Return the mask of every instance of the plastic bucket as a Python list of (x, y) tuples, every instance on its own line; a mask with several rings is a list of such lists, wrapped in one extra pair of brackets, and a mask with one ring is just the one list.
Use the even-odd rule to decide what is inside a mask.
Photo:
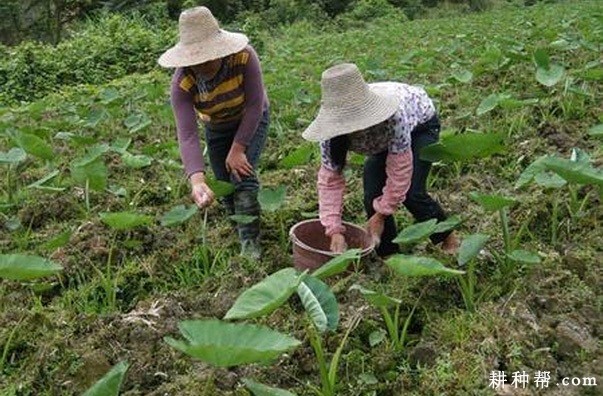
[[(296, 268), (302, 270), (313, 270), (321, 266), (337, 255), (330, 250), (330, 237), (326, 236), (324, 229), (319, 219), (312, 219), (300, 222), (294, 225), (289, 232), (293, 248), (293, 261)], [(343, 222), (346, 229), (344, 235), (349, 249), (356, 248), (361, 249), (361, 256), (364, 257), (373, 251), (374, 247), (370, 237), (364, 228), (358, 226), (351, 223)]]

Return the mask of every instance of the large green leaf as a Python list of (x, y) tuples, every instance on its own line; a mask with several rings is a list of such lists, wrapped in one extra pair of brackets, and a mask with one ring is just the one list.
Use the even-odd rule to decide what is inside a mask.
[(319, 332), (324, 332), (327, 330), (336, 331), (339, 321), (339, 307), (335, 297), (329, 286), (317, 278), (308, 275), (299, 285), (297, 289), (297, 293), (301, 300), (308, 314)]
[(544, 161), (547, 156), (543, 155), (530, 164), (520, 175), (516, 182), (514, 188), (518, 189), (522, 188), (530, 183), (538, 173), (542, 172), (545, 168)]
[(584, 184), (590, 184), (599, 186), (603, 186), (603, 173), (600, 169), (594, 168), (587, 162), (583, 161), (577, 162), (557, 157), (548, 157), (543, 160), (545, 168), (555, 172), (569, 183)]
[(480, 103), (476, 111), (476, 115), (480, 116), (491, 111), (498, 106), (501, 100), (501, 96), (498, 94), (490, 94), (490, 95), (483, 99)]
[(310, 160), (313, 153), (315, 149), (315, 144), (308, 143), (301, 146), (294, 150), (286, 156), (280, 161), (280, 167), (286, 169), (290, 169), (299, 166), (307, 164)]
[(358, 290), (362, 294), (364, 298), (372, 304), (377, 307), (387, 307), (399, 305), (403, 301), (372, 290), (364, 288), (363, 286), (357, 284), (353, 284), (349, 290)]
[(98, 158), (90, 162), (88, 162), (80, 166), (72, 165), (70, 169), (71, 175), (74, 180), (81, 185), (85, 185), (87, 180), (89, 186), (92, 190), (101, 191), (105, 189), (107, 185), (108, 170), (103, 161), (102, 158)]
[(312, 273), (312, 276), (322, 279), (338, 274), (346, 270), (350, 264), (354, 261), (359, 259), (361, 254), (361, 249), (349, 249), (343, 253), (331, 259), (326, 263), (317, 269)]
[(536, 75), (536, 79), (539, 83), (548, 87), (554, 86), (556, 84), (561, 80), (564, 75), (565, 71), (563, 67), (559, 65), (555, 64), (551, 64), (548, 69), (542, 68), (537, 68)]
[(244, 291), (237, 299), (234, 304), (224, 317), (226, 319), (243, 319), (259, 317), (270, 313), (279, 307), (295, 292), (303, 277), (299, 272), (292, 268), (284, 268), (272, 274), (250, 288)]
[(127, 362), (123, 361), (116, 365), (106, 374), (81, 396), (118, 396), (120, 388), (129, 365)]
[(268, 211), (275, 211), (279, 209), (283, 204), (285, 200), (286, 192), (286, 188), (283, 184), (274, 189), (266, 188), (262, 188), (259, 192), (258, 196), (258, 200), (262, 209)]
[(51, 146), (42, 139), (36, 135), (19, 132), (15, 132), (15, 139), (18, 145), (27, 153), (40, 158), (47, 160), (51, 160), (55, 158), (55, 155)]
[(125, 165), (131, 168), (136, 169), (140, 169), (151, 165), (152, 161), (151, 157), (144, 155), (134, 155), (128, 152), (124, 152), (121, 157)]
[(192, 205), (188, 208), (184, 205), (177, 205), (169, 211), (162, 216), (160, 222), (162, 226), (171, 226), (181, 224), (185, 222), (191, 218), (194, 214), (198, 212), (198, 208), (196, 205)]
[(437, 223), (435, 228), (434, 233), (440, 233), (448, 231), (454, 229), (463, 222), (463, 220), (460, 216), (454, 215), (445, 220)]
[(565, 180), (558, 175), (554, 173), (548, 172), (540, 172), (534, 177), (534, 181), (539, 185), (545, 188), (556, 189), (563, 187), (567, 184), (566, 180)]
[(461, 244), (459, 249), (457, 262), (461, 267), (477, 256), (484, 246), (489, 238), (489, 236), (484, 234), (472, 234), (464, 239)]
[(46, 276), (55, 274), (61, 271), (63, 268), (59, 265), (51, 261), (38, 256), (15, 254), (0, 254), (0, 278), (22, 281), (35, 279)]
[(135, 228), (140, 226), (153, 224), (153, 217), (132, 212), (125, 211), (123, 212), (106, 212), (100, 213), (100, 217), (103, 222), (112, 228), (118, 230), (126, 230)]
[(252, 392), (254, 396), (296, 396), (295, 394), (283, 389), (271, 387), (257, 382), (247, 378), (243, 378), (243, 382), (248, 389)]
[(267, 327), (240, 323), (230, 323), (217, 320), (199, 320), (195, 321), (184, 321), (179, 323), (180, 331), (186, 340), (182, 341), (167, 337), (163, 339), (171, 346), (193, 357), (219, 367), (229, 367), (253, 363), (266, 363), (272, 361), (280, 355), (299, 346), (301, 342), (292, 337), (275, 331)]
[(235, 186), (231, 183), (215, 179), (216, 178), (208, 177), (206, 179), (206, 183), (212, 191), (217, 198), (227, 196), (235, 192)]
[(0, 163), (4, 163), (13, 164), (21, 162), (26, 159), (26, 154), (24, 150), (20, 148), (13, 148), (6, 152), (0, 152)]
[(514, 199), (500, 195), (492, 194), (481, 194), (476, 192), (472, 192), (469, 194), (472, 199), (478, 203), (487, 211), (494, 212), (502, 209), (509, 206), (513, 205), (516, 201)]
[(420, 241), (428, 237), (435, 231), (436, 227), (437, 219), (430, 219), (430, 220), (412, 225), (402, 230), (393, 241), (394, 243), (407, 244), (415, 243)]
[(470, 132), (461, 134), (450, 134), (442, 137), (440, 142), (425, 147), (420, 150), (420, 158), (426, 161), (435, 162), (440, 161), (445, 162), (466, 161), (474, 159), (487, 157), (504, 150), (505, 146), (503, 145), (504, 137), (503, 133), (475, 133)]
[(511, 260), (528, 264), (537, 264), (541, 262), (540, 256), (536, 253), (524, 250), (518, 249), (520, 250), (515, 250), (511, 252), (507, 255)]
[(464, 274), (464, 271), (447, 268), (437, 260), (427, 257), (409, 256), (398, 254), (400, 255), (395, 255), (386, 260), (386, 264), (396, 272), (401, 275), (412, 277), (445, 275), (457, 275)]

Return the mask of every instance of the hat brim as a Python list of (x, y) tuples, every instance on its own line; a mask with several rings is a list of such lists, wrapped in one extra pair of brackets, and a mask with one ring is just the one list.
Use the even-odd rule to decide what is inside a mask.
[(338, 112), (331, 110), (327, 110), (321, 107), (317, 116), (314, 120), (302, 134), (303, 138), (310, 141), (321, 142), (339, 136), (348, 134), (369, 128), (386, 120), (394, 114), (399, 109), (399, 100), (398, 96), (375, 92), (372, 88), (364, 104), (360, 109), (353, 112), (343, 110)]
[(249, 39), (244, 34), (229, 32), (221, 29), (218, 34), (210, 39), (198, 43), (194, 45), (184, 45), (178, 44), (164, 52), (158, 60), (159, 65), (166, 68), (186, 67), (203, 63), (230, 55), (238, 52), (242, 50), (247, 46)]

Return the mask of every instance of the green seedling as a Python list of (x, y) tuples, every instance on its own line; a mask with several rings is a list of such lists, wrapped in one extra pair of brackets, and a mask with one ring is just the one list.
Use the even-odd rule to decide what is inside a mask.
[(24, 150), (20, 148), (13, 148), (6, 152), (0, 152), (0, 164), (4, 164), (8, 166), (8, 170), (6, 173), (6, 187), (5, 191), (7, 195), (8, 199), (8, 203), (11, 204), (13, 200), (13, 191), (15, 187), (13, 184), (13, 173), (19, 163), (24, 162), (27, 156)]
[(128, 362), (122, 361), (116, 365), (106, 374), (81, 396), (118, 396), (124, 378), (129, 366)]
[(476, 295), (476, 287), (478, 283), (475, 271), (475, 259), (483, 248), (488, 240), (490, 236), (482, 234), (473, 234), (463, 239), (458, 254), (457, 262), (460, 267), (466, 266), (466, 275), (457, 278), (457, 280), (466, 309), (470, 312), (474, 312), (476, 305), (484, 294)]
[(262, 210), (264, 211), (276, 213), (280, 228), (280, 241), (281, 247), (286, 248), (289, 242), (288, 236), (285, 227), (285, 220), (282, 211), (280, 210), (285, 201), (286, 195), (286, 186), (282, 185), (274, 189), (266, 188), (259, 189), (258, 200)]
[(564, 67), (560, 65), (551, 63), (547, 51), (543, 48), (538, 48), (534, 53), (534, 61), (537, 68), (536, 73), (536, 80), (541, 84), (547, 87), (551, 87), (557, 84), (563, 77), (565, 73)]

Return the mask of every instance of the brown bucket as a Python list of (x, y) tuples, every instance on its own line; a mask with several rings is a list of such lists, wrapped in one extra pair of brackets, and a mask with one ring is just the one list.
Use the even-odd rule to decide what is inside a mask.
[[(293, 257), (294, 265), (297, 269), (304, 270), (308, 269), (313, 270), (321, 266), (337, 255), (330, 250), (330, 238), (325, 235), (325, 231), (319, 219), (313, 219), (300, 222), (296, 224), (291, 228), (289, 233), (293, 247)], [(343, 222), (346, 229), (344, 235), (349, 249), (356, 248), (361, 249), (361, 256), (364, 257), (373, 251), (374, 247), (370, 237), (366, 230), (358, 226), (351, 223)]]

